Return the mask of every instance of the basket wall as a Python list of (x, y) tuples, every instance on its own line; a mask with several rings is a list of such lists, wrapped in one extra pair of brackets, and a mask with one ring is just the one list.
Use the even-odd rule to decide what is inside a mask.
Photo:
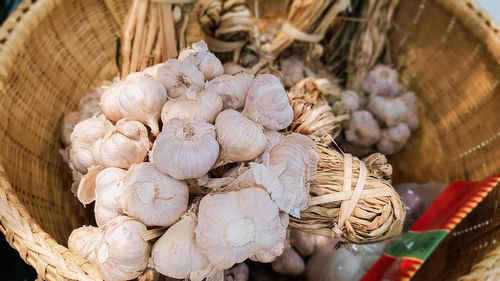
[[(80, 98), (90, 87), (105, 79), (111, 79), (117, 71), (116, 64), (117, 38), (121, 21), (126, 13), (126, 1), (114, 0), (35, 0), (24, 2), (0, 30), (0, 165), (0, 230), (25, 261), (33, 266), (42, 278), (55, 281), (61, 277), (83, 280), (100, 278), (95, 268), (63, 247), (71, 230), (91, 221), (89, 214), (69, 191), (70, 177), (68, 169), (59, 156), (61, 119), (64, 114), (74, 109)], [(463, 179), (479, 179), (500, 170), (500, 118), (497, 112), (500, 106), (498, 79), (500, 72), (497, 61), (488, 42), (479, 40), (466, 24), (467, 17), (446, 9), (440, 4), (456, 2), (451, 0), (402, 1), (397, 11), (390, 46), (394, 56), (394, 63), (402, 72), (402, 77), (421, 99), (422, 125), (405, 150), (391, 160), (396, 168), (395, 181), (419, 181)], [(484, 204), (494, 204), (500, 194), (494, 192)], [(488, 233), (497, 233), (495, 225)]]

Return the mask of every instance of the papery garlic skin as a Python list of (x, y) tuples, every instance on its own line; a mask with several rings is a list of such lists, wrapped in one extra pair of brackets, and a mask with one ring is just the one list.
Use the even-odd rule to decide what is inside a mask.
[(200, 252), (195, 243), (196, 214), (189, 212), (182, 216), (181, 220), (177, 222), (169, 228), (155, 244), (152, 249), (151, 257), (155, 269), (162, 274), (169, 277), (180, 279), (188, 278), (194, 281), (200, 281), (216, 272), (204, 254)]
[(269, 129), (280, 130), (288, 127), (293, 120), (294, 114), (283, 86), (280, 81), (276, 76), (269, 74), (260, 74), (253, 80), (248, 92), (245, 107), (242, 113), (253, 121)]
[(145, 68), (142, 72), (150, 76), (154, 79), (157, 80), (158, 76), (158, 72), (159, 68), (163, 66), (163, 63), (161, 63)]
[(304, 61), (297, 56), (291, 56), (280, 61), (281, 65), (281, 71), (283, 75), (284, 79), (283, 84), (287, 87), (291, 87), (304, 78), (304, 70), (305, 68)]
[(242, 262), (249, 257), (268, 253), (279, 244), (283, 244), (282, 237), (282, 227), (278, 209), (265, 190), (258, 188), (250, 187), (244, 189), (223, 194), (211, 194), (204, 196), (200, 203), (198, 218), (198, 224), (195, 230), (197, 247), (207, 256), (209, 261), (218, 269), (226, 269), (237, 263)]
[(217, 134), (217, 139), (221, 147), (221, 157), (225, 163), (251, 160), (257, 158), (264, 150), (266, 146), (266, 137), (261, 126), (256, 124), (235, 110), (230, 109), (222, 112), (218, 115), (215, 122), (215, 126)]
[(215, 129), (214, 125), (199, 120), (183, 119), (172, 119), (164, 124), (163, 129), (154, 144), (151, 155), (151, 160), (159, 170), (179, 180), (198, 178), (206, 174), (211, 168), (217, 159), (219, 152), (219, 144), (217, 143)]
[(349, 124), (345, 132), (345, 137), (347, 141), (355, 145), (363, 146), (367, 147), (373, 145), (380, 139), (381, 133), (380, 127), (375, 119), (372, 114), (368, 111), (363, 110), (359, 110), (354, 112), (351, 117)]
[(345, 90), (341, 92), (341, 96), (344, 102), (345, 109), (346, 109), (352, 112), (357, 111), (360, 106), (360, 98), (358, 94), (354, 91), (350, 90)]
[(286, 238), (288, 232), (287, 228), (289, 223), (289, 217), (287, 213), (281, 212), (279, 214), (281, 228), (280, 233), (280, 238), (278, 243), (277, 243), (268, 251), (261, 252), (255, 255), (250, 257), (250, 260), (266, 263), (272, 262), (279, 256), (283, 254), (285, 247), (289, 244)]
[(92, 156), (96, 163), (104, 167), (115, 167), (127, 169), (133, 164), (143, 162), (149, 150), (150, 144), (147, 129), (142, 123), (135, 121), (129, 121), (125, 119), (122, 119), (117, 122), (116, 126), (113, 130), (109, 130), (104, 137), (98, 140), (94, 145), (92, 151)]
[(273, 263), (272, 261), (272, 267), (274, 271), (279, 273), (288, 275), (297, 276), (301, 274), (305, 271), (305, 265), (304, 261), (300, 255), (291, 247), (290, 247), (285, 250), (283, 254), (277, 258)]
[(102, 116), (87, 119), (78, 123), (73, 130), (71, 137), (70, 161), (69, 163), (71, 168), (83, 174), (86, 174), (89, 167), (97, 165), (97, 164), (92, 155), (92, 149), (94, 145), (99, 139), (103, 138), (108, 131), (114, 126)]
[(181, 51), (178, 57), (178, 61), (186, 62), (195, 66), (200, 70), (206, 80), (211, 80), (218, 76), (222, 75), (224, 73), (224, 69), (221, 62), (213, 53), (209, 52), (207, 44), (203, 40), (192, 44), (191, 48), (188, 48)]
[(398, 81), (398, 74), (396, 70), (391, 68), (386, 65), (378, 64), (368, 73), (363, 82), (362, 85), (363, 90), (370, 94), (374, 94), (380, 96), (396, 96), (402, 89), (402, 85)]
[(407, 108), (403, 100), (399, 98), (392, 98), (378, 97), (376, 96), (371, 98), (368, 104), (368, 108), (373, 114), (377, 118), (382, 121), (388, 126), (394, 126), (400, 123), (406, 117)]
[(223, 109), (233, 109), (239, 111), (241, 111), (244, 107), (248, 91), (252, 82), (253, 78), (252, 76), (244, 73), (240, 73), (233, 76), (225, 74), (217, 77), (212, 80), (207, 82), (205, 88), (206, 90), (211, 91), (217, 94), (221, 97), (223, 104)]
[(204, 76), (196, 67), (188, 63), (182, 62), (176, 59), (169, 59), (157, 69), (157, 79), (165, 88), (169, 97), (176, 98), (186, 94), (187, 91), (190, 87), (194, 92), (198, 92), (202, 90), (204, 86)]
[(406, 143), (410, 136), (410, 130), (405, 123), (401, 123), (396, 126), (387, 128), (382, 130), (380, 139), (376, 146), (378, 151), (386, 155), (390, 155), (395, 153), (401, 150)]
[(186, 183), (175, 179), (161, 172), (150, 161), (138, 164), (132, 165), (121, 183), (122, 192), (118, 200), (121, 204), (125, 214), (136, 218), (148, 226), (169, 226), (178, 220), (182, 214), (186, 212), (188, 203), (189, 191)]
[(94, 210), (96, 222), (98, 226), (103, 226), (109, 221), (123, 214), (123, 210), (121, 204), (117, 201), (122, 192), (122, 189), (120, 183), (127, 173), (127, 171), (119, 168), (107, 168), (100, 172), (96, 178), (95, 199), (96, 203), (95, 204)]
[(201, 120), (213, 124), (217, 115), (222, 111), (223, 105), (222, 99), (215, 93), (206, 90), (199, 93), (195, 93), (188, 90), (188, 93), (184, 96), (168, 101), (163, 107), (161, 115), (161, 119), (164, 124), (172, 119), (192, 119)]
[(406, 92), (405, 94), (401, 95), (400, 99), (404, 102), (407, 108), (406, 114), (403, 118), (403, 122), (407, 124), (410, 129), (410, 130), (414, 130), (418, 128), (419, 124), (418, 110), (417, 103), (417, 99), (416, 95), (412, 92)]
[(123, 81), (107, 90), (101, 97), (101, 107), (108, 118), (113, 121), (117, 121), (123, 118), (138, 121), (150, 127), (153, 135), (159, 134), (159, 127), (158, 123), (163, 105), (167, 100), (167, 93), (165, 89), (159, 82), (154, 79), (149, 77), (143, 73), (132, 73)]
[(80, 255), (87, 260), (93, 263), (96, 261), (96, 252), (95, 250), (98, 243), (102, 240), (104, 235), (102, 230), (99, 228), (91, 226), (83, 226), (79, 228), (74, 230), (73, 230), (68, 239), (68, 248), (72, 251)]
[(76, 194), (80, 202), (85, 205), (89, 204), (95, 200), (96, 177), (97, 177), (99, 173), (104, 169), (100, 166), (93, 166), (88, 169), (88, 173), (81, 178), (78, 187)]
[(105, 280), (112, 281), (136, 279), (148, 265), (150, 250), (150, 246), (148, 242), (144, 240), (142, 235), (147, 229), (145, 225), (138, 221), (132, 218), (124, 216), (119, 216), (107, 223), (104, 227), (104, 236), (96, 248), (96, 264)]

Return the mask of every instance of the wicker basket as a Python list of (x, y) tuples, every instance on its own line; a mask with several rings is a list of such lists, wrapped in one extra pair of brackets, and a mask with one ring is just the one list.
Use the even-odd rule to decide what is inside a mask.
[[(93, 85), (102, 80), (109, 79), (117, 72), (116, 63), (117, 40), (121, 23), (126, 11), (126, 1), (116, 0), (32, 0), (24, 2), (0, 29), (0, 171), (0, 228), (10, 245), (17, 250), (24, 261), (35, 268), (40, 279), (53, 280), (71, 279), (82, 280), (102, 280), (95, 267), (63, 246), (72, 229), (91, 222), (90, 212), (82, 207), (69, 191), (70, 173), (58, 154), (60, 123), (63, 114), (73, 109), (82, 95)], [(470, 0), (422, 0), (418, 1), (402, 1), (395, 14), (395, 25), (390, 37), (394, 64), (400, 69), (402, 77), (418, 95), (421, 101), (421, 126), (405, 150), (391, 160), (396, 168), (395, 181), (450, 181), (456, 179), (479, 180), (500, 170), (500, 86), (500, 38), (498, 26)], [(448, 280), (463, 275), (500, 241), (500, 208), (496, 208), (500, 193), (497, 187), (460, 225), (417, 274), (414, 279)]]

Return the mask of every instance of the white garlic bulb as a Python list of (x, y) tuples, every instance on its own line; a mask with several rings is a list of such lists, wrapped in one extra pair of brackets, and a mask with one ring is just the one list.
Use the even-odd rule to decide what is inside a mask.
[(192, 88), (193, 91), (198, 92), (202, 90), (204, 86), (204, 78), (202, 73), (194, 66), (188, 63), (182, 62), (176, 59), (170, 59), (157, 68), (157, 79), (165, 88), (169, 97), (174, 98), (180, 97), (186, 93), (188, 88)]
[(289, 223), (289, 215), (283, 212), (280, 212), (279, 215), (281, 228), (280, 233), (281, 233), (279, 241), (281, 242), (275, 244), (269, 251), (263, 251), (255, 255), (250, 257), (250, 260), (257, 261), (264, 263), (268, 263), (273, 261), (279, 256), (283, 254), (285, 246), (289, 244), (286, 238), (288, 232), (287, 228)]
[(81, 203), (85, 205), (89, 204), (95, 200), (96, 179), (98, 175), (104, 168), (100, 166), (93, 166), (88, 169), (88, 173), (82, 177), (79, 183), (77, 191), (77, 197)]
[(123, 214), (122, 206), (119, 204), (118, 199), (122, 191), (120, 184), (121, 180), (127, 175), (127, 171), (119, 168), (107, 168), (100, 172), (96, 178), (95, 197), (95, 205), (94, 210), (96, 222), (98, 226), (102, 226), (114, 218)]
[(78, 122), (82, 121), (80, 117), (80, 112), (76, 111), (74, 111), (66, 114), (65, 114), (62, 122), (61, 131), (61, 138), (65, 146), (70, 146), (71, 144), (71, 134), (74, 128)]
[(354, 112), (351, 116), (348, 127), (345, 131), (345, 137), (347, 141), (355, 145), (363, 146), (367, 147), (373, 145), (379, 140), (381, 135), (381, 131), (379, 126), (372, 114), (368, 111), (363, 110), (359, 110)]
[(119, 216), (107, 223), (104, 227), (104, 237), (98, 244), (96, 248), (96, 264), (100, 271), (104, 279), (109, 281), (128, 280), (133, 279), (139, 276), (148, 264), (150, 251), (150, 246), (148, 242), (143, 239), (143, 234), (147, 229), (145, 225), (138, 221), (132, 218), (124, 216)]
[(389, 67), (388, 65), (378, 64), (367, 74), (363, 81), (362, 86), (363, 90), (370, 94), (374, 94), (380, 96), (397, 96), (402, 89), (402, 85), (398, 81), (398, 74), (396, 70)]
[(209, 52), (207, 44), (203, 41), (198, 41), (200, 42), (193, 43), (191, 47), (181, 51), (177, 60), (189, 63), (197, 67), (203, 74), (206, 80), (211, 80), (216, 77), (222, 75), (224, 71), (224, 69), (221, 62), (213, 53)]
[(225, 163), (252, 160), (259, 156), (264, 150), (266, 146), (266, 137), (261, 126), (253, 122), (235, 110), (230, 109), (222, 112), (217, 116), (215, 124), (217, 135), (217, 139), (221, 147), (221, 153), (220, 157)]
[(125, 119), (122, 119), (117, 122), (116, 126), (113, 130), (109, 130), (104, 137), (98, 140), (94, 145), (92, 152), (92, 156), (96, 163), (104, 167), (108, 167), (129, 168), (131, 164), (143, 162), (149, 150), (150, 144), (147, 130), (142, 123), (135, 121), (129, 121)]
[(232, 267), (231, 268), (224, 271), (224, 281), (248, 281), (249, 277), (249, 267), (244, 263), (238, 263), (240, 264), (236, 264)]
[(198, 120), (182, 119), (172, 119), (164, 124), (163, 129), (154, 144), (151, 155), (151, 160), (159, 170), (179, 180), (203, 177), (209, 171), (217, 159), (219, 152), (219, 144), (217, 143), (214, 125)]
[(236, 63), (232, 62), (227, 62), (223, 64), (224, 74), (235, 75), (235, 74), (244, 72), (247, 69), (240, 65)]
[(209, 276), (215, 273), (215, 269), (204, 254), (202, 254), (195, 244), (195, 228), (197, 224), (196, 214), (192, 212), (187, 212), (180, 220), (170, 227), (154, 245), (151, 254), (152, 261), (156, 270), (166, 276), (180, 279), (189, 278), (189, 280), (200, 281)]
[(97, 245), (103, 238), (103, 231), (99, 228), (91, 226), (83, 226), (79, 228), (74, 230), (73, 230), (68, 239), (68, 248), (74, 252), (80, 254), (84, 258), (93, 263), (95, 262), (96, 258), (95, 250)]
[(248, 93), (243, 114), (253, 121), (269, 129), (278, 130), (286, 128), (291, 124), (294, 116), (293, 110), (289, 102), (288, 97), (281, 82), (276, 76), (269, 74), (260, 74), (253, 80)]
[(142, 72), (150, 76), (154, 79), (157, 80), (158, 76), (158, 70), (163, 64), (164, 63), (161, 63), (145, 68)]
[(280, 61), (281, 67), (281, 71), (283, 75), (284, 79), (283, 84), (287, 87), (291, 87), (304, 78), (304, 70), (305, 68), (304, 61), (297, 56), (291, 56)]
[(373, 114), (376, 117), (382, 121), (388, 126), (394, 126), (400, 123), (404, 118), (407, 112), (407, 108), (404, 102), (399, 98), (394, 98), (374, 96), (370, 100), (368, 104), (368, 108)]
[(417, 99), (416, 95), (412, 92), (406, 92), (405, 94), (401, 95), (400, 99), (404, 102), (407, 108), (407, 111), (403, 119), (403, 122), (405, 122), (411, 130), (416, 130), (414, 129), (418, 128), (419, 123), (418, 110), (417, 103)]
[(185, 182), (177, 180), (167, 175), (162, 173), (151, 162), (145, 162), (131, 166), (127, 174), (123, 179), (121, 183), (122, 189), (121, 195), (118, 200), (122, 205), (124, 213), (130, 216), (137, 218), (147, 226), (168, 226), (176, 222), (187, 209), (189, 193), (187, 185)]
[(276, 166), (282, 166), (281, 172), (278, 172), (278, 177), (283, 186), (284, 192), (271, 192), (271, 196), (281, 210), (295, 217), (300, 218), (300, 212), (307, 208), (309, 200), (309, 181), (315, 180), (319, 158), (316, 145), (309, 137), (299, 134), (293, 133), (285, 137), (274, 146), (269, 153), (269, 163), (265, 163), (271, 167)]
[(272, 262), (272, 267), (274, 271), (279, 273), (288, 275), (297, 276), (301, 274), (305, 271), (305, 265), (304, 261), (300, 255), (291, 247), (290, 247), (285, 250), (283, 254), (276, 259), (276, 260)]
[(396, 126), (390, 127), (382, 130), (380, 139), (376, 146), (378, 151), (386, 155), (390, 155), (395, 153), (401, 150), (406, 143), (410, 136), (410, 130), (405, 123), (401, 123)]
[(204, 196), (200, 203), (198, 218), (198, 224), (195, 230), (197, 247), (207, 256), (209, 261), (218, 269), (226, 269), (254, 255), (266, 254), (279, 244), (283, 247), (282, 226), (277, 206), (270, 198), (266, 191), (260, 188), (249, 187), (238, 191), (234, 191), (222, 194), (211, 194)]
[(205, 88), (206, 90), (211, 91), (219, 95), (222, 99), (223, 105), (223, 109), (233, 109), (239, 111), (244, 107), (247, 94), (253, 79), (251, 75), (240, 73), (233, 76), (225, 74), (217, 77), (212, 80), (207, 82)]
[(217, 115), (222, 111), (223, 105), (222, 99), (215, 93), (206, 90), (199, 93), (195, 93), (190, 90), (188, 90), (187, 94), (176, 99), (173, 99), (167, 102), (163, 107), (161, 115), (161, 119), (164, 124), (170, 120), (175, 118), (182, 119), (192, 119), (201, 120), (213, 124)]
[(352, 112), (356, 111), (359, 108), (360, 104), (360, 98), (358, 94), (354, 91), (350, 90), (345, 90), (341, 92), (342, 101), (343, 99), (344, 103), (344, 108)]
[(153, 135), (157, 135), (159, 131), (158, 123), (163, 105), (167, 100), (167, 93), (160, 83), (147, 75), (143, 73), (132, 73), (123, 81), (109, 88), (101, 97), (101, 107), (106, 116), (113, 121), (117, 121), (123, 118), (138, 121), (150, 127)]
[(297, 251), (301, 256), (306, 257), (312, 254), (314, 250), (315, 244), (315, 236), (312, 234), (300, 231), (290, 231), (290, 243)]
[(102, 115), (98, 117), (93, 117), (80, 122), (75, 127), (71, 135), (70, 164), (69, 162), (71, 168), (83, 174), (87, 173), (88, 168), (97, 164), (92, 155), (92, 150), (94, 143), (105, 136), (105, 134), (114, 126)]

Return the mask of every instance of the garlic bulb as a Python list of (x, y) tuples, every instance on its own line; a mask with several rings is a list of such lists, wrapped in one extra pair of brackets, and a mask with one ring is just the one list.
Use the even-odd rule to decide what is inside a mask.
[(188, 278), (193, 281), (202, 280), (206, 277), (211, 275), (216, 272), (214, 268), (209, 262), (206, 256), (199, 250), (195, 244), (195, 229), (197, 222), (196, 214), (191, 211), (182, 216), (181, 220), (172, 225), (155, 244), (153, 247), (151, 256), (155, 269), (165, 276), (181, 279)]
[(283, 246), (282, 231), (283, 227), (280, 220), (278, 208), (270, 198), (266, 191), (259, 188), (250, 187), (238, 191), (234, 191), (222, 194), (208, 194), (200, 202), (198, 218), (198, 224), (195, 230), (197, 247), (207, 256), (209, 261), (218, 269), (226, 269), (254, 255), (266, 254), (278, 245)]
[(97, 117), (93, 117), (80, 122), (75, 127), (71, 135), (70, 163), (70, 167), (83, 174), (87, 173), (88, 168), (97, 164), (92, 155), (92, 148), (95, 142), (104, 137), (105, 135), (113, 126), (103, 115)]
[(222, 99), (223, 105), (223, 109), (233, 109), (239, 111), (244, 107), (247, 94), (253, 79), (251, 75), (240, 73), (233, 76), (225, 74), (217, 77), (212, 80), (207, 82), (205, 88), (206, 90), (211, 91), (219, 95)]
[(280, 130), (288, 127), (292, 122), (294, 115), (293, 110), (289, 102), (288, 97), (280, 81), (276, 76), (269, 74), (261, 74), (254, 79), (249, 89), (243, 112), (243, 114), (253, 121), (269, 129)]
[(283, 186), (284, 192), (271, 193), (271, 197), (277, 204), (281, 210), (295, 217), (300, 218), (300, 212), (307, 208), (309, 200), (309, 181), (315, 180), (317, 167), (319, 159), (316, 145), (309, 137), (299, 134), (294, 133), (285, 137), (272, 148), (269, 154), (269, 163), (267, 163), (270, 167), (277, 166), (282, 166), (281, 171), (277, 173), (279, 180)]
[(284, 138), (284, 135), (276, 131), (272, 130), (265, 130), (264, 133), (266, 137), (266, 147), (264, 151), (260, 157), (258, 162), (261, 163), (268, 163), (269, 161), (269, 153), (272, 148), (282, 139)]
[(381, 134), (381, 138), (377, 144), (377, 150), (386, 155), (390, 155), (395, 153), (401, 150), (406, 143), (410, 135), (410, 130), (405, 123), (400, 123), (399, 125), (382, 130)]
[(235, 75), (235, 74), (244, 72), (247, 69), (242, 66), (236, 63), (232, 62), (227, 62), (223, 64), (224, 74)]
[(392, 99), (394, 98), (378, 97), (376, 96), (371, 98), (368, 105), (368, 109), (373, 113), (373, 115), (382, 121), (388, 126), (394, 126), (400, 123), (405, 117), (407, 112), (407, 108), (403, 100), (399, 98)]
[(79, 183), (77, 191), (77, 196), (80, 202), (85, 205), (89, 204), (95, 200), (96, 179), (98, 175), (104, 168), (100, 166), (93, 166), (88, 169), (88, 173), (82, 177)]
[(73, 111), (66, 114), (65, 114), (62, 122), (61, 131), (61, 138), (65, 146), (70, 146), (71, 144), (71, 136), (73, 129), (76, 125), (78, 122), (82, 121), (80, 118), (80, 112), (77, 111)]
[(363, 110), (359, 110), (354, 112), (351, 117), (349, 124), (345, 132), (345, 137), (347, 141), (355, 145), (364, 146), (368, 147), (376, 143), (380, 139), (381, 133), (380, 127), (375, 119), (372, 114), (368, 111)]
[(235, 110), (230, 109), (222, 112), (218, 115), (215, 122), (215, 126), (217, 134), (217, 139), (221, 147), (221, 153), (220, 157), (225, 163), (252, 160), (259, 156), (264, 150), (266, 146), (266, 137), (263, 132), (263, 128), (250, 120)]
[(161, 63), (145, 68), (142, 72), (150, 76), (154, 79), (157, 80), (158, 76), (158, 71), (161, 66), (163, 66), (163, 63)]
[(153, 135), (157, 135), (159, 131), (158, 123), (163, 105), (167, 100), (167, 93), (159, 82), (142, 73), (132, 73), (123, 81), (109, 88), (101, 97), (101, 107), (106, 116), (113, 121), (117, 121), (123, 118), (138, 121), (150, 127)]
[(403, 122), (405, 122), (411, 130), (416, 130), (414, 129), (418, 128), (419, 122), (418, 111), (417, 102), (417, 98), (413, 92), (405, 92), (407, 93), (403, 94), (400, 98), (405, 104), (407, 108), (406, 114), (403, 118)]
[(309, 233), (307, 233), (300, 231), (291, 231), (290, 234), (290, 242), (291, 244), (297, 251), (301, 256), (306, 257), (312, 254), (314, 250), (315, 244), (315, 236)]
[(248, 281), (249, 277), (249, 270), (248, 266), (244, 263), (238, 263), (240, 264), (236, 264), (232, 267), (231, 268), (224, 271), (224, 281)]
[(352, 112), (356, 111), (359, 108), (360, 104), (360, 98), (356, 92), (351, 90), (345, 90), (341, 92), (341, 95), (342, 99), (344, 102), (345, 109), (346, 109)]
[(96, 261), (96, 254), (95, 250), (97, 245), (103, 238), (103, 231), (99, 228), (91, 226), (83, 226), (79, 228), (74, 230), (73, 230), (68, 239), (68, 248), (74, 252), (79, 254), (84, 258), (93, 263)]
[(154, 144), (151, 155), (152, 161), (159, 170), (179, 180), (203, 177), (209, 171), (217, 159), (219, 152), (219, 145), (216, 140), (215, 135), (215, 129), (214, 125), (198, 120), (182, 119), (172, 119), (164, 124), (163, 129)]
[(304, 261), (300, 255), (291, 247), (290, 247), (285, 250), (283, 254), (277, 258), (273, 263), (272, 261), (272, 267), (274, 271), (279, 273), (288, 275), (297, 276), (301, 274), (305, 271), (305, 265)]
[(283, 75), (284, 79), (283, 84), (287, 87), (291, 87), (304, 78), (304, 72), (305, 66), (303, 60), (296, 56), (291, 56), (280, 61), (281, 65), (281, 71)]
[(119, 216), (107, 223), (104, 227), (104, 237), (98, 244), (96, 248), (96, 264), (105, 280), (111, 281), (120, 280), (128, 280), (133, 279), (139, 276), (148, 264), (150, 249), (149, 243), (143, 239), (142, 235), (147, 229), (145, 225), (138, 221), (132, 218), (124, 216)]
[(168, 101), (163, 107), (161, 114), (161, 119), (164, 124), (170, 120), (175, 118), (182, 119), (192, 119), (201, 120), (213, 124), (217, 115), (222, 111), (223, 105), (222, 99), (215, 93), (206, 90), (199, 93), (195, 93), (189, 90), (188, 93), (184, 96)]
[(137, 218), (147, 226), (169, 226), (178, 220), (183, 213), (187, 210), (189, 191), (186, 183), (175, 179), (167, 175), (162, 173), (151, 162), (145, 162), (131, 166), (127, 174), (121, 182), (122, 190), (121, 195), (118, 199), (122, 206), (125, 214)]
[(211, 80), (216, 77), (222, 75), (224, 71), (224, 69), (221, 62), (213, 53), (209, 52), (207, 44), (203, 40), (192, 44), (191, 48), (188, 48), (181, 51), (178, 57), (178, 61), (186, 62), (195, 66), (202, 72), (206, 80)]
[(169, 97), (174, 98), (180, 97), (186, 93), (188, 88), (192, 88), (193, 91), (198, 92), (202, 90), (204, 86), (204, 78), (202, 73), (194, 66), (188, 63), (182, 62), (176, 59), (169, 59), (157, 69), (157, 79), (165, 88)]
[(289, 223), (289, 215), (283, 212), (280, 212), (279, 215), (281, 228), (280, 233), (281, 233), (279, 241), (281, 242), (275, 244), (269, 251), (264, 251), (250, 257), (250, 260), (257, 261), (264, 263), (268, 263), (274, 261), (278, 256), (282, 255), (285, 249), (285, 245), (289, 244), (286, 238), (288, 232), (287, 228)]
[(98, 226), (102, 226), (114, 218), (123, 214), (123, 210), (118, 201), (118, 198), (122, 191), (120, 184), (121, 180), (127, 175), (127, 171), (119, 168), (107, 168), (100, 172), (96, 178), (95, 199), (96, 203), (95, 204), (94, 210), (96, 222)]
[(370, 94), (373, 94), (381, 96), (397, 96), (402, 89), (402, 85), (398, 83), (398, 75), (396, 70), (391, 68), (386, 65), (378, 64), (368, 73), (363, 82), (362, 85), (363, 90)]
[(117, 122), (116, 126), (113, 130), (109, 130), (104, 137), (98, 140), (94, 145), (92, 152), (92, 157), (94, 158), (95, 162), (104, 167), (108, 167), (129, 168), (131, 164), (143, 162), (149, 150), (150, 144), (147, 130), (144, 125), (136, 121), (129, 121), (125, 119), (122, 119)]

